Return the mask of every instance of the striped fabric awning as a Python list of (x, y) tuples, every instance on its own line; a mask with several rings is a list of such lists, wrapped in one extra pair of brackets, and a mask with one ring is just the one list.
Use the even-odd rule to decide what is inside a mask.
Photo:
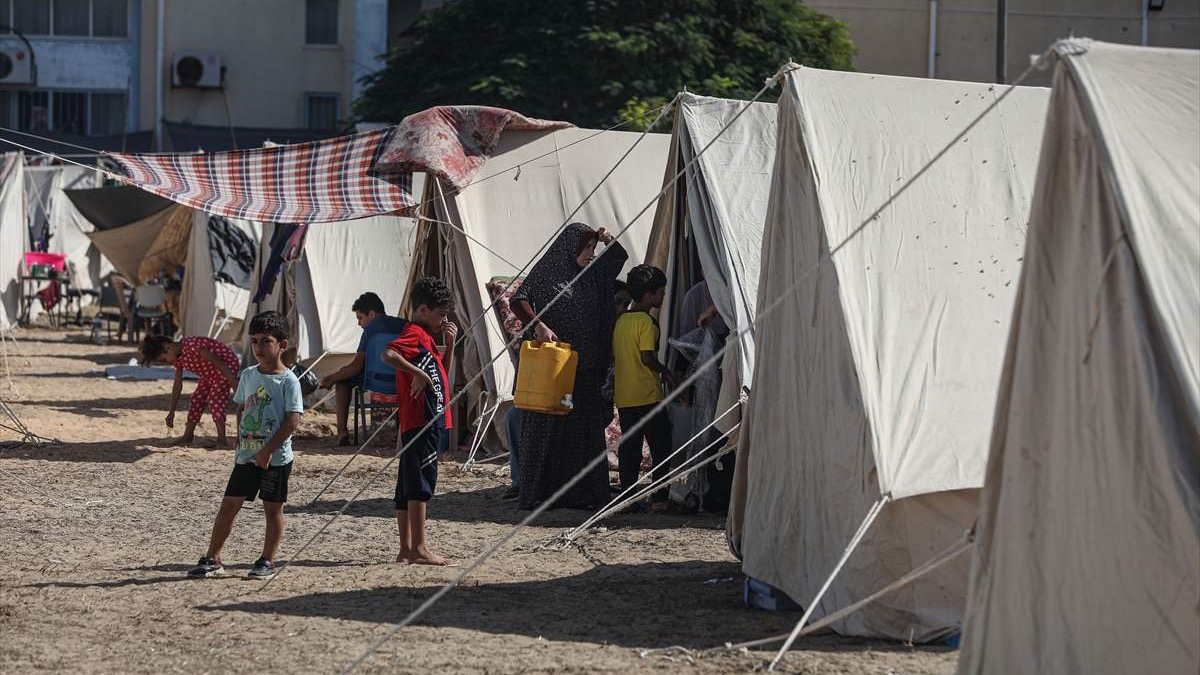
[(415, 205), (411, 193), (411, 173), (391, 173), (386, 181), (371, 174), (371, 170), (395, 128), (389, 128), (309, 143), (206, 154), (141, 154), (109, 153), (124, 171), (128, 183), (168, 199), (211, 214), (250, 221), (300, 224), (344, 221), (400, 211)]

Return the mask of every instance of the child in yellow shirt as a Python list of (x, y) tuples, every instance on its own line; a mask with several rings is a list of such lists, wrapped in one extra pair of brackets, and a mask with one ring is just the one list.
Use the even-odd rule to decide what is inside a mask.
[[(621, 486), (624, 490), (637, 483), (641, 467), (643, 439), (649, 444), (653, 463), (652, 478), (659, 478), (666, 470), (665, 461), (671, 451), (671, 425), (665, 409), (650, 417), (641, 428), (631, 434), (626, 431), (648, 416), (663, 399), (663, 381), (670, 387), (674, 386), (673, 374), (656, 358), (660, 333), (658, 322), (650, 315), (649, 310), (661, 307), (665, 294), (666, 278), (663, 271), (651, 265), (638, 265), (628, 272), (626, 283), (633, 302), (630, 308), (617, 319), (613, 334), (613, 350), (615, 365), (614, 398), (622, 430), (627, 436), (618, 450), (618, 466)], [(655, 511), (667, 508), (668, 491), (664, 488), (653, 493), (652, 504)]]

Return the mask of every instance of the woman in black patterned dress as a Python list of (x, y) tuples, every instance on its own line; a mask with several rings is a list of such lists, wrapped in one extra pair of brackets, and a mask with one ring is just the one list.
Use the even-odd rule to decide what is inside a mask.
[[(611, 341), (615, 319), (614, 296), (616, 280), (629, 255), (603, 228), (597, 231), (579, 222), (568, 225), (530, 272), (510, 304), (529, 332), (529, 321), (541, 310), (551, 307), (531, 329), (536, 340), (568, 342), (579, 354), (571, 414), (560, 416), (522, 411), (520, 442), (520, 506), (524, 509), (535, 508), (606, 450), (604, 431), (613, 418), (612, 404), (600, 395), (611, 357)], [(607, 503), (609, 496), (607, 462), (601, 461), (553, 506), (594, 510)], [(594, 257), (597, 241), (607, 247), (588, 271), (551, 305), (552, 301)]]

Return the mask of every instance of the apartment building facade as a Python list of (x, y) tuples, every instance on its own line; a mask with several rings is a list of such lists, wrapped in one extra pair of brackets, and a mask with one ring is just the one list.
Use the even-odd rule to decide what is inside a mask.
[[(997, 82), (998, 53), (1004, 52), (1003, 72), (1009, 82), (1028, 68), (1031, 55), (1040, 54), (1057, 39), (1073, 35), (1111, 42), (1167, 47), (1200, 48), (1200, 0), (809, 0), (806, 5), (846, 22), (858, 51), (854, 66), (862, 72), (971, 81)], [(1049, 72), (1032, 73), (1025, 84), (1049, 85)], [(1005, 48), (998, 51), (998, 18), (1005, 17)]]
[(348, 126), (352, 102), (363, 90), (362, 78), (382, 68), (387, 49), (420, 13), (442, 3), (423, 0), (0, 0), (0, 127), (102, 149), (216, 150), (260, 145), (262, 141), (293, 142), (337, 134)]

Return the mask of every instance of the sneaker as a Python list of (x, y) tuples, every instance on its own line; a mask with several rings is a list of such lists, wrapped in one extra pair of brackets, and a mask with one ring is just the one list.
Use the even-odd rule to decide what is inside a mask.
[(520, 488), (517, 486), (511, 486), (502, 494), (501, 499), (504, 501), (510, 501), (518, 499), (520, 495)]
[(272, 561), (260, 557), (255, 563), (253, 567), (248, 573), (248, 578), (261, 579), (269, 579), (276, 575), (276, 568)]
[(219, 558), (209, 557), (206, 556), (199, 559), (197, 566), (188, 572), (188, 576), (192, 578), (208, 578), (224, 575), (224, 568)]

